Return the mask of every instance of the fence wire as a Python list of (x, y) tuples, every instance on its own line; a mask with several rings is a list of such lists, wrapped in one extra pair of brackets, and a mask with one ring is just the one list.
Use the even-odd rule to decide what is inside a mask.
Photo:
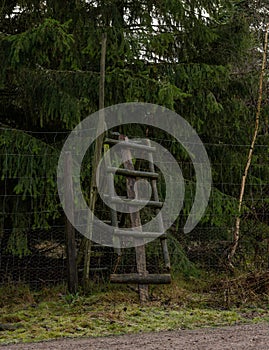
[[(67, 268), (65, 223), (65, 216), (60, 206), (56, 186), (56, 168), (54, 177), (46, 176), (46, 172), (39, 174), (36, 170), (41, 158), (46, 158), (44, 164), (53, 164), (51, 153), (43, 153), (33, 148), (30, 139), (28, 144), (22, 143), (13, 136), (14, 153), (10, 151), (10, 147), (4, 138), (15, 130), (1, 128), (2, 140), (0, 150), (0, 159), (2, 169), (0, 195), (0, 284), (24, 282), (35, 288), (67, 282)], [(189, 274), (201, 269), (219, 272), (223, 270), (226, 255), (233, 239), (233, 228), (236, 216), (242, 176), (244, 172), (244, 162), (239, 159), (245, 159), (250, 145), (222, 144), (205, 144), (211, 163), (213, 179), (212, 192), (207, 211), (198, 226), (190, 234), (184, 234), (183, 227), (188, 215), (188, 210), (182, 209), (178, 219), (168, 231), (168, 244), (172, 265), (172, 271)], [(255, 155), (248, 177), (244, 199), (244, 209), (242, 215), (241, 237), (236, 260), (245, 269), (267, 269), (269, 265), (269, 188), (268, 145), (255, 145)], [(90, 277), (93, 283), (105, 285), (109, 283), (110, 273), (130, 273), (136, 270), (135, 252), (134, 248), (125, 249), (120, 259), (112, 248), (93, 243), (91, 256)], [(152, 273), (160, 273), (163, 267), (161, 247), (158, 240), (147, 245), (147, 270)], [(43, 133), (29, 131), (27, 135), (40, 137), (41, 141), (49, 140), (49, 147), (57, 149), (68, 133), (55, 132)], [(179, 160), (179, 164), (189, 182), (196, 178), (190, 160)], [(110, 210), (99, 200), (96, 207), (96, 216), (103, 220), (110, 220)], [(155, 142), (161, 143), (172, 148), (173, 140), (153, 138)], [(76, 231), (77, 252), (81, 249), (83, 237)], [(119, 176), (114, 181), (120, 192), (125, 184)], [(195, 194), (195, 186), (186, 186), (189, 197), (193, 198)], [(83, 258), (78, 265), (79, 280), (82, 281), (83, 269)], [(35, 188), (39, 180), (45, 184), (42, 192)], [(53, 198), (53, 207), (46, 207), (45, 199)], [(19, 171), (18, 161), (23, 166), (30, 163), (30, 168)], [(147, 221), (154, 214), (145, 211), (143, 220)], [(24, 191), (19, 185), (21, 180), (28, 189)], [(161, 193), (163, 191), (162, 184), (158, 184)], [(118, 221), (123, 220), (119, 214)], [(23, 162), (27, 158), (32, 161)], [(83, 180), (87, 185), (87, 177)], [(36, 224), (40, 217), (40, 225)]]

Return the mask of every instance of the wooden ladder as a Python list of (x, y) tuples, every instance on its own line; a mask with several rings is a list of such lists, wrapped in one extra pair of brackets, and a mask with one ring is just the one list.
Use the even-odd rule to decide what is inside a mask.
[[(153, 159), (153, 155), (155, 148), (151, 146), (149, 138), (143, 144), (136, 141), (129, 141), (126, 136), (120, 135), (118, 140), (112, 139), (108, 139), (104, 142), (107, 146), (111, 145), (120, 144), (121, 155), (124, 167), (116, 169), (112, 166), (110, 157), (106, 157), (106, 169), (108, 177), (108, 183), (109, 197), (111, 216), (111, 224), (115, 227), (113, 239), (118, 242), (124, 237), (132, 237), (134, 241), (135, 249), (137, 273), (121, 274), (112, 273), (109, 280), (113, 283), (117, 283), (138, 284), (140, 300), (142, 302), (148, 300), (148, 284), (167, 284), (171, 283), (170, 266), (170, 259), (167, 244), (167, 238), (164, 231), (163, 220), (160, 210), (162, 207), (162, 202), (159, 201), (157, 186), (158, 172), (156, 174)], [(123, 201), (133, 207), (134, 206), (146, 205), (155, 208), (156, 216), (158, 213), (158, 220), (159, 232), (142, 232), (141, 220), (139, 211), (129, 212), (132, 229), (122, 229), (118, 227), (117, 205), (119, 204), (119, 198), (114, 196), (113, 187), (115, 169), (118, 175), (126, 176), (127, 197), (120, 197), (120, 201)], [(144, 238), (159, 238), (161, 243), (162, 250), (164, 261), (165, 274), (149, 274), (147, 270), (145, 245)], [(145, 153), (149, 163), (149, 172), (144, 171), (135, 170), (132, 161), (131, 149), (140, 149)], [(136, 181), (142, 178), (146, 178), (150, 180), (153, 198), (153, 200), (145, 201), (138, 198), (138, 194), (135, 185)], [(122, 253), (121, 249), (116, 248), (119, 258)]]

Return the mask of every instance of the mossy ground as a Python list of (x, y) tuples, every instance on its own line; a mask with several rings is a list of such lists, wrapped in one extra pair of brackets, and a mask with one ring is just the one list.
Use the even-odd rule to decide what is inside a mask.
[(110, 286), (106, 292), (96, 291), (85, 295), (81, 294), (71, 295), (67, 293), (64, 286), (44, 289), (38, 292), (31, 292), (27, 286), (8, 286), (0, 290), (0, 304), (1, 308), (0, 323), (5, 324), (11, 324), (18, 327), (13, 330), (0, 331), (0, 344), (40, 341), (64, 337), (81, 337), (90, 336), (94, 337), (119, 334), (179, 329), (229, 325), (254, 322), (269, 321), (269, 311), (263, 301), (263, 306), (256, 305), (245, 305), (235, 308), (226, 309), (217, 302), (219, 296), (199, 291), (196, 282), (202, 290), (202, 284), (194, 280), (180, 286), (176, 281), (170, 286), (156, 286), (151, 289), (151, 300), (145, 305), (140, 305), (136, 291), (127, 287), (119, 286)]

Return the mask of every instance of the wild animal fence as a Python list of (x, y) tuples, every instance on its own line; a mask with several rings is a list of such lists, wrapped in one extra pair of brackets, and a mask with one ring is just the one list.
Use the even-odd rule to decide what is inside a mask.
[[(46, 285), (66, 282), (67, 274), (65, 216), (58, 197), (56, 171), (59, 152), (68, 132), (31, 132), (2, 128), (0, 132), (0, 153), (1, 170), (0, 205), (0, 285), (17, 282), (28, 283), (36, 289)], [(200, 269), (219, 272), (224, 270), (227, 251), (233, 239), (233, 231), (242, 176), (249, 145), (240, 144), (204, 143), (210, 159), (213, 179), (211, 196), (209, 201), (208, 208), (201, 221), (191, 233), (185, 234), (182, 229), (187, 218), (195, 193), (195, 176), (192, 163), (181, 150), (177, 156), (185, 180), (185, 203), (176, 221), (168, 231), (168, 246), (171, 258), (173, 273), (193, 274)], [(256, 144), (254, 156), (248, 177), (243, 207), (240, 244), (236, 256), (236, 264), (247, 271), (268, 269), (269, 265), (269, 162), (268, 144)], [(112, 248), (93, 244), (91, 257), (90, 278), (93, 284), (105, 286), (109, 283), (109, 275), (114, 272), (127, 273), (135, 272), (135, 253), (133, 248), (126, 249), (123, 256), (119, 259)], [(162, 267), (162, 254), (158, 245), (153, 242), (148, 245), (147, 252), (148, 270), (153, 273), (158, 272)], [(110, 211), (99, 197), (95, 214), (102, 220), (110, 221)], [(175, 140), (153, 137), (152, 140), (163, 145), (172, 153), (177, 146)], [(76, 251), (81, 252), (83, 237), (76, 231)], [(120, 176), (115, 176), (115, 184), (120, 193), (125, 185)], [(83, 276), (83, 258), (78, 266), (79, 280)], [(160, 183), (161, 196), (165, 196), (165, 184)], [(86, 189), (89, 180), (86, 175), (82, 180)], [(90, 166), (85, 161), (84, 168), (90, 172)], [(145, 212), (145, 221), (152, 213)]]

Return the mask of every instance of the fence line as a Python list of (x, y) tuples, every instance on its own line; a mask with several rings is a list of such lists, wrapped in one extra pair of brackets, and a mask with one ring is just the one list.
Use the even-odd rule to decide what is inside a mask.
[[(66, 281), (66, 265), (64, 213), (59, 203), (56, 185), (56, 169), (51, 173), (22, 173), (17, 165), (18, 158), (31, 159), (32, 164), (38, 164), (39, 160), (45, 160), (45, 164), (50, 165), (52, 156), (48, 153), (38, 154), (29, 147), (30, 143), (22, 150), (20, 144), (15, 152), (10, 152), (4, 142), (0, 146), (0, 215), (0, 284), (23, 281), (35, 286), (41, 286), (47, 283), (60, 283)], [(213, 189), (208, 209), (201, 222), (190, 234), (186, 235), (181, 230), (188, 214), (184, 207), (179, 218), (169, 231), (168, 236), (169, 247), (174, 270), (185, 271), (191, 270), (193, 264), (198, 268), (222, 270), (221, 260), (232, 239), (233, 222), (236, 215), (235, 203), (239, 194), (243, 164), (238, 162), (237, 155), (241, 154), (243, 159), (250, 145), (213, 143), (204, 143), (210, 156), (213, 176)], [(250, 170), (244, 201), (245, 207), (242, 217), (242, 239), (238, 256), (238, 263), (251, 268), (268, 268), (269, 224), (269, 189), (268, 145), (256, 144), (256, 158)], [(91, 276), (95, 283), (107, 283), (109, 272), (115, 268), (115, 255), (113, 249), (94, 245), (93, 250)], [(179, 164), (183, 169), (186, 176), (186, 189), (190, 202), (196, 192), (191, 186), (195, 178), (191, 161), (180, 160)], [(159, 249), (152, 243), (149, 247), (149, 267), (153, 272), (159, 262)], [(133, 249), (122, 260), (118, 267), (122, 271), (132, 271), (135, 266)], [(102, 220), (109, 220), (110, 210), (99, 200), (97, 204), (97, 216)], [(69, 135), (69, 131), (58, 131), (40, 132), (19, 130), (34, 135), (56, 135)], [(165, 142), (169, 145), (174, 145), (178, 141), (153, 137), (152, 140), (159, 143)], [(16, 165), (16, 174), (11, 167), (4, 175), (3, 170), (7, 160)], [(28, 192), (21, 193), (17, 184), (28, 180)], [(39, 181), (44, 183), (43, 192), (34, 191), (34, 187)], [(47, 219), (37, 227), (34, 223), (33, 216)], [(120, 191), (124, 191), (120, 178), (116, 175), (115, 182)], [(77, 248), (79, 249), (82, 239), (81, 235), (76, 233)], [(53, 200), (53, 207), (46, 207), (44, 200)], [(0, 127), (0, 132), (6, 133), (15, 129)], [(51, 148), (59, 150), (59, 143), (50, 143)], [(143, 214), (146, 221), (151, 214), (145, 210)], [(78, 266), (80, 278), (83, 266)], [(229, 153), (236, 158), (228, 157)]]

